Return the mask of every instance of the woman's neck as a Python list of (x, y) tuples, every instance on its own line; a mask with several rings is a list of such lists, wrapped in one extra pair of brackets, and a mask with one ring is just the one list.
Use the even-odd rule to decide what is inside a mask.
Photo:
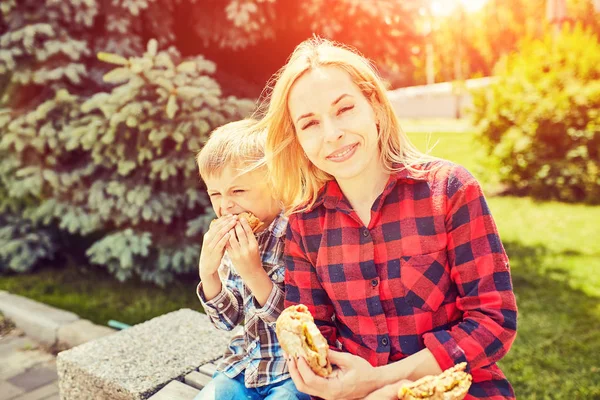
[(338, 181), (339, 186), (353, 208), (358, 214), (367, 227), (370, 220), (370, 210), (374, 202), (383, 191), (390, 175), (385, 169), (382, 162), (377, 162), (370, 168), (364, 171), (358, 176), (352, 179)]

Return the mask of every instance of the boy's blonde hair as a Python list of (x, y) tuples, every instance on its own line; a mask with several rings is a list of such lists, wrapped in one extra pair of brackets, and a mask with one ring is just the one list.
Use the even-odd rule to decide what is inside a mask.
[(220, 175), (226, 167), (232, 166), (241, 170), (247, 169), (241, 173), (256, 169), (263, 165), (265, 144), (266, 140), (266, 131), (257, 128), (257, 121), (253, 119), (246, 119), (228, 123), (214, 130), (205, 144), (196, 157), (200, 175), (203, 180), (207, 178)]
[(299, 44), (290, 57), (286, 65), (275, 74), (267, 88), (266, 99), (268, 106), (259, 125), (268, 132), (265, 151), (273, 188), (283, 203), (288, 213), (307, 210), (313, 205), (323, 184), (334, 178), (313, 165), (306, 157), (297, 139), (288, 106), (288, 97), (293, 84), (307, 72), (321, 67), (332, 66), (340, 68), (348, 73), (354, 83), (358, 86), (373, 108), (379, 123), (379, 148), (383, 164), (389, 173), (405, 168), (417, 172), (413, 166), (433, 159), (417, 149), (402, 130), (395, 112), (387, 96), (383, 82), (367, 59), (346, 47), (321, 38), (312, 38)]

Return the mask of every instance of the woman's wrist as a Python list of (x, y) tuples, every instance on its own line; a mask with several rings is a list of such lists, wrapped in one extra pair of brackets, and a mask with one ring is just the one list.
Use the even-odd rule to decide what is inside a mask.
[(366, 389), (366, 394), (370, 393), (385, 386), (393, 381), (393, 378), (390, 377), (389, 371), (385, 367), (387, 366), (381, 366), (379, 367), (373, 367), (364, 375), (364, 381), (359, 385)]
[(401, 360), (377, 368), (376, 374), (380, 379), (382, 386), (394, 383), (404, 379), (413, 381), (428, 375), (436, 375), (442, 372), (435, 358), (428, 348), (426, 348)]

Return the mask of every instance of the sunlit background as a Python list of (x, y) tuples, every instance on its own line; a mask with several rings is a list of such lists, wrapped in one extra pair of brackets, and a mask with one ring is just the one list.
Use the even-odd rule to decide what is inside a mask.
[[(509, 354), (499, 362), (521, 399), (600, 399), (600, 131), (600, 0), (113, 0), (1, 0), (0, 11), (0, 289), (73, 312), (104, 327), (111, 320), (133, 325), (183, 307), (201, 309), (195, 294), (200, 243), (213, 214), (192, 158), (216, 126), (251, 115), (269, 80), (300, 42), (316, 34), (352, 46), (373, 61), (389, 90), (389, 96), (405, 131), (420, 149), (466, 166), (482, 184), (509, 256), (520, 313), (518, 336)], [(0, 336), (11, 326), (0, 315)]]

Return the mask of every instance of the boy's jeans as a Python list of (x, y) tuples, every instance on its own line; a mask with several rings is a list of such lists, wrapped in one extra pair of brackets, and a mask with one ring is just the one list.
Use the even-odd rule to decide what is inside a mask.
[(196, 396), (194, 400), (258, 400), (266, 399), (273, 400), (310, 400), (310, 396), (297, 390), (291, 378), (269, 385), (256, 388), (246, 388), (244, 382), (244, 373), (240, 373), (239, 375), (232, 379), (217, 371), (210, 383)]

